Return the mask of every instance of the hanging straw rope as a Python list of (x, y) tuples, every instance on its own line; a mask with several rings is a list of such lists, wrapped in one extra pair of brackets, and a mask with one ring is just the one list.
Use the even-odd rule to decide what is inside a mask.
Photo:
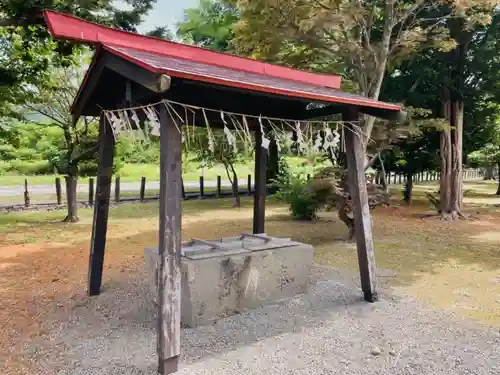
[[(296, 133), (296, 142), (299, 152), (304, 154), (308, 152), (318, 153), (320, 149), (327, 150), (335, 150), (340, 147), (345, 151), (345, 130), (352, 131), (363, 140), (367, 139), (361, 128), (359, 121), (337, 121), (301, 120), (251, 115), (191, 105), (169, 100), (163, 100), (156, 103), (140, 106), (103, 111), (111, 126), (115, 138), (124, 133), (138, 132), (146, 138), (150, 135), (159, 136), (160, 130), (160, 124), (158, 106), (163, 105), (177, 130), (183, 134), (182, 141), (188, 148), (195, 143), (196, 132), (195, 128), (202, 124), (196, 124), (196, 115), (200, 113), (207, 131), (209, 152), (215, 152), (215, 142), (226, 142), (235, 153), (239, 144), (243, 144), (246, 152), (253, 146), (253, 138), (250, 131), (249, 120), (253, 120), (260, 128), (263, 133), (262, 146), (267, 149), (271, 141), (268, 136), (272, 137), (279, 150), (282, 146), (290, 147), (293, 142), (293, 133)], [(224, 137), (215, 137), (207, 113), (212, 113), (220, 117), (223, 128)], [(137, 112), (142, 111), (149, 124), (143, 131)], [(183, 108), (180, 114), (178, 109)], [(342, 134), (338, 133), (340, 127)], [(233, 126), (229, 130), (229, 124)]]

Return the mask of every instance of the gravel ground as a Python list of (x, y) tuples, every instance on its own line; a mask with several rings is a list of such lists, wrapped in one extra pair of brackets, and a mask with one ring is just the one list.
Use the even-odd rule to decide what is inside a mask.
[[(220, 375), (261, 374), (329, 374), (431, 375), (500, 374), (500, 333), (498, 329), (482, 327), (422, 305), (405, 296), (385, 291), (377, 304), (361, 302), (357, 279), (339, 272), (314, 267), (309, 295), (225, 319), (213, 325), (182, 331), (182, 355), (179, 375), (214, 374)], [(26, 347), (25, 354), (30, 358), (36, 374), (84, 375), (139, 374), (156, 374), (155, 333), (155, 312), (145, 275), (140, 273), (106, 285), (104, 293), (98, 298), (76, 303), (69, 310), (56, 312), (44, 328), (48, 333), (44, 340)]]

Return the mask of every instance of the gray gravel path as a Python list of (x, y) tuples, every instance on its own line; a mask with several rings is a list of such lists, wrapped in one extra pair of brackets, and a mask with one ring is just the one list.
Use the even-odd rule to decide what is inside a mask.
[[(498, 329), (483, 327), (422, 305), (408, 297), (386, 291), (378, 303), (371, 305), (360, 300), (357, 278), (315, 266), (309, 295), (222, 320), (213, 325), (194, 329), (184, 329), (182, 333), (182, 361), (179, 375), (303, 374), (307, 375), (326, 374), (358, 375), (373, 374), (387, 375), (426, 374), (433, 375), (500, 374), (500, 333)], [(83, 375), (142, 374), (156, 374), (155, 337), (155, 312), (144, 273), (105, 285), (107, 292), (83, 305), (74, 305), (69, 321), (66, 313), (60, 313), (60, 318), (47, 323), (48, 336), (46, 341), (26, 348), (26, 352), (40, 369), (37, 374)]]

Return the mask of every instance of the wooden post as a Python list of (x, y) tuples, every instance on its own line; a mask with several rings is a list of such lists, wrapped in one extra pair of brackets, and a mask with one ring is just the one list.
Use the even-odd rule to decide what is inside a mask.
[(118, 203), (120, 202), (120, 178), (118, 175), (115, 179), (115, 202)]
[(24, 201), (25, 207), (29, 207), (31, 203), (30, 202), (30, 197), (28, 189), (28, 183), (27, 179), (25, 179), (24, 188)]
[(400, 173), (398, 176), (398, 184), (400, 184), (401, 186), (402, 182), (402, 176)]
[(55, 180), (56, 194), (57, 200), (57, 204), (60, 205), (62, 204), (62, 196), (61, 179), (58, 177), (56, 177)]
[(221, 177), (219, 174), (217, 177), (217, 197), (220, 198), (221, 196)]
[(140, 194), (140, 201), (143, 202), (145, 198), (146, 181), (146, 177), (141, 177)]
[(88, 199), (89, 205), (92, 205), (94, 202), (94, 178), (90, 177), (92, 178), (89, 178), (89, 192)]
[(199, 184), (200, 194), (199, 198), (202, 199), (204, 198), (204, 178), (205, 177), (201, 176), (199, 178)]
[(252, 178), (251, 174), (248, 174), (247, 181), (248, 196), (249, 195), (253, 194), (252, 193)]
[(265, 211), (266, 189), (266, 174), (267, 154), (267, 150), (262, 147), (262, 135), (259, 129), (255, 133), (255, 160), (254, 183), (254, 202), (253, 225), (253, 233), (258, 234), (265, 233)]
[(111, 129), (104, 116), (105, 115), (101, 115), (99, 127), (99, 157), (96, 198), (94, 205), (94, 215), (91, 242), (88, 277), (88, 294), (91, 296), (100, 294), (100, 289), (102, 281), (102, 275), (106, 242), (107, 229), (112, 175), (114, 152), (114, 146), (115, 140)]
[(160, 198), (159, 255), (158, 282), (159, 286), (158, 295), (158, 323), (157, 342), (158, 358), (159, 362), (158, 371), (161, 375), (170, 374), (177, 371), (180, 352), (180, 326), (181, 290), (181, 185), (181, 171), (182, 151), (181, 136), (175, 124), (169, 116), (165, 106), (160, 105)]
[[(353, 207), (355, 234), (361, 280), (361, 284), (365, 301), (374, 302), (378, 299), (376, 284), (374, 246), (372, 236), (371, 218), (369, 208), (364, 169), (364, 153), (362, 141), (358, 135), (352, 129), (352, 125), (348, 125), (344, 132), (345, 136), (349, 186)], [(359, 115), (356, 109), (350, 108), (343, 114), (343, 121), (359, 121)]]

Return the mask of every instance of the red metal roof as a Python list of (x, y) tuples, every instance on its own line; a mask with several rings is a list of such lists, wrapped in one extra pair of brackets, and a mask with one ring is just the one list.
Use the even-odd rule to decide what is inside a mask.
[(151, 71), (178, 77), (260, 92), (264, 92), (317, 101), (385, 109), (392, 111), (401, 111), (402, 105), (390, 104), (340, 91), (340, 77), (321, 75), (269, 64), (258, 61), (215, 52), (200, 48), (143, 36), (105, 27), (64, 14), (45, 10), (45, 15), (52, 37), (100, 45), (108, 51)]
[(317, 74), (266, 63), (252, 59), (239, 57), (206, 49), (163, 40), (157, 38), (140, 35), (106, 27), (61, 13), (46, 10), (44, 14), (51, 34), (54, 38), (77, 41), (82, 43), (114, 45), (172, 57), (181, 58), (193, 61), (262, 75), (272, 77), (289, 79), (294, 81), (340, 89), (341, 76)]
[(382, 102), (364, 97), (347, 93), (333, 89), (286, 79), (270, 77), (192, 61), (183, 59), (145, 52), (129, 48), (104, 45), (104, 49), (155, 73), (163, 73), (170, 76), (207, 82), (245, 89), (314, 100), (318, 100), (335, 103), (349, 104), (395, 110), (400, 110), (402, 106)]

